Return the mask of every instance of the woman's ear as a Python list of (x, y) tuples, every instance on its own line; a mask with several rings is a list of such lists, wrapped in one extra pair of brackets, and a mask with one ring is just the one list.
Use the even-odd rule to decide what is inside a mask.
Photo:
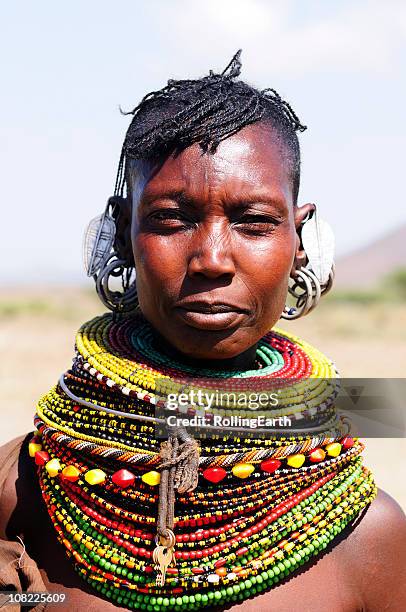
[(294, 212), (294, 219), (296, 230), (296, 246), (295, 255), (290, 275), (294, 278), (296, 274), (296, 270), (306, 265), (307, 261), (306, 253), (303, 247), (301, 236), (301, 232), (304, 220), (308, 217), (312, 216), (312, 213), (317, 209), (314, 203), (308, 203), (299, 207), (295, 207)]
[(131, 235), (131, 203), (129, 199), (119, 196), (112, 196), (109, 200), (112, 206), (113, 212), (113, 216), (116, 226), (116, 234), (114, 246), (119, 258), (125, 260), (128, 264), (133, 265), (134, 261), (132, 248)]

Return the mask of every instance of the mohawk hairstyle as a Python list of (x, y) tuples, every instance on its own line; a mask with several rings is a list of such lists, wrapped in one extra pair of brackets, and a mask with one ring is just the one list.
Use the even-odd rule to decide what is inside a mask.
[(283, 100), (274, 89), (268, 88), (260, 91), (240, 80), (235, 80), (241, 73), (240, 49), (220, 75), (210, 71), (208, 76), (195, 80), (169, 80), (166, 86), (160, 90), (148, 93), (133, 110), (123, 114), (134, 115), (124, 139), (116, 180), (115, 195), (123, 195), (124, 185), (129, 182), (129, 160), (140, 159), (158, 159), (173, 153), (177, 154), (194, 143), (198, 143), (204, 153), (215, 153), (219, 142), (238, 132), (245, 126), (261, 121), (269, 122), (281, 138), (288, 150), (290, 159), (294, 204), (297, 199), (300, 180), (300, 149), (296, 132), (305, 130), (289, 103)]

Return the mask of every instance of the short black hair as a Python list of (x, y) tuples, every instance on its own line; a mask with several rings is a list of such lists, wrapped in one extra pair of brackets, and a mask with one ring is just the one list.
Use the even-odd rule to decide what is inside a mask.
[(305, 130), (289, 103), (282, 99), (274, 89), (268, 88), (260, 91), (240, 80), (236, 80), (241, 70), (240, 49), (234, 56), (222, 73), (216, 74), (211, 70), (208, 76), (193, 80), (169, 80), (166, 86), (160, 90), (148, 93), (134, 109), (125, 114), (132, 114), (133, 118), (127, 131), (122, 149), (115, 187), (115, 195), (123, 195), (124, 185), (129, 183), (129, 159), (160, 159), (173, 153), (177, 153), (194, 143), (199, 143), (203, 152), (214, 153), (220, 141), (236, 133), (246, 126), (260, 121), (269, 122), (276, 131), (287, 148), (291, 169), (293, 200), (296, 205), (300, 181), (300, 147), (296, 132)]

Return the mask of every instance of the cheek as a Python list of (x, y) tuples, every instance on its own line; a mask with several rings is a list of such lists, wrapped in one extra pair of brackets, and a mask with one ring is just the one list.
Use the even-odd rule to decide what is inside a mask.
[(241, 264), (242, 276), (248, 283), (252, 292), (267, 306), (267, 297), (275, 297), (279, 294), (285, 295), (290, 273), (294, 259), (295, 233), (290, 231), (276, 233), (273, 236), (240, 245), (239, 254), (239, 260)]
[(182, 251), (176, 248), (174, 244), (166, 237), (155, 235), (141, 235), (135, 239), (133, 251), (137, 274), (137, 284), (139, 284), (139, 290), (148, 293), (154, 293), (159, 295), (166, 294), (176, 294), (178, 288), (182, 282), (185, 272), (185, 264), (182, 257)]

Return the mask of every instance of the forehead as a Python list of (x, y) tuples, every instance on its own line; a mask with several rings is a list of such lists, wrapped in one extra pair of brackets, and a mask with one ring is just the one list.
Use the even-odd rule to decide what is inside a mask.
[(290, 168), (287, 149), (277, 132), (269, 124), (257, 123), (244, 128), (234, 135), (220, 142), (214, 154), (203, 153), (199, 144), (194, 144), (177, 155), (171, 155), (160, 165), (144, 183), (142, 197), (147, 199), (156, 197), (161, 193), (173, 190), (181, 190), (188, 193), (193, 197), (204, 197), (212, 193), (226, 192), (230, 196), (236, 196), (249, 192), (266, 195), (283, 197), (288, 200), (292, 198), (292, 190)]

